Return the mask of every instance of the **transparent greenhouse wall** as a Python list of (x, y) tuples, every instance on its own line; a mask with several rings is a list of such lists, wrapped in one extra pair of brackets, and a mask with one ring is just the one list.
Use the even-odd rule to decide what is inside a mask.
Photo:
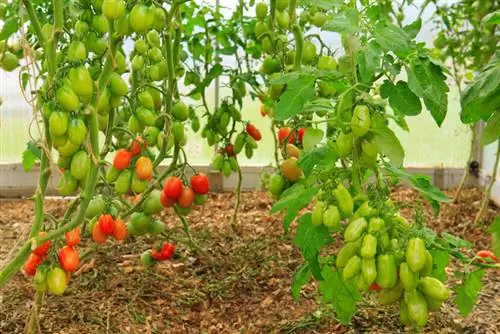
[[(394, 129), (399, 137), (406, 152), (406, 160), (405, 165), (409, 167), (453, 167), (462, 168), (468, 156), (470, 133), (467, 127), (460, 123), (459, 114), (459, 103), (457, 89), (452, 88), (449, 97), (449, 109), (448, 114), (441, 128), (438, 127), (427, 112), (423, 111), (420, 116), (407, 118), (410, 132), (405, 132), (394, 126)], [(29, 139), (28, 130), (31, 118), (31, 108), (24, 100), (20, 89), (18, 72), (7, 73), (0, 71), (0, 94), (4, 102), (0, 109), (0, 163), (20, 163), (25, 144)], [(262, 118), (259, 112), (260, 102), (246, 98), (243, 117), (255, 123), (263, 131), (263, 140), (251, 161), (243, 157), (241, 162), (242, 166), (264, 166), (273, 163), (273, 149), (269, 118)], [(209, 165), (214, 151), (206, 145), (201, 139), (194, 136), (189, 136), (187, 150), (194, 165)], [(423, 27), (418, 37), (422, 41), (430, 43), (433, 37), (432, 26), (428, 24)], [(221, 11), (225, 14), (229, 15), (238, 2), (221, 0)], [(416, 1), (414, 7), (410, 8), (406, 16), (407, 23), (412, 22), (416, 17), (418, 8), (422, 1)], [(336, 34), (331, 34), (325, 38), (334, 48), (340, 49), (340, 37)], [(213, 89), (207, 92), (208, 104), (213, 107), (215, 100), (215, 93)], [(221, 80), (220, 87), (220, 98), (229, 94), (228, 88), (223, 87), (225, 83)], [(423, 22), (428, 22), (432, 7), (424, 12)], [(209, 1), (215, 4), (215, 0)]]

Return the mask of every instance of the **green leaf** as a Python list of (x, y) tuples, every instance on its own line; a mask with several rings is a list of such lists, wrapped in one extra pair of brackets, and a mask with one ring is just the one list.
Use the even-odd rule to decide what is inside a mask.
[(488, 231), (491, 235), (491, 248), (494, 253), (497, 257), (500, 257), (500, 216), (498, 216), (492, 224), (488, 227)]
[(454, 301), (459, 311), (462, 316), (466, 316), (472, 312), (473, 308), (477, 301), (477, 298), (482, 287), (482, 283), (481, 280), (485, 273), (483, 269), (480, 269), (467, 274), (462, 284), (455, 287), (456, 295)]
[(370, 41), (365, 49), (358, 52), (357, 57), (358, 68), (360, 76), (360, 81), (363, 83), (370, 84), (373, 80), (376, 70), (380, 67), (381, 57), (382, 51), (379, 45), (374, 41)]
[(296, 183), (296, 184), (289, 188), (281, 195), (280, 200), (273, 205), (270, 212), (271, 214), (285, 210), (287, 210), (287, 214), (284, 219), (283, 223), (285, 232), (288, 232), (289, 227), (291, 223), (295, 218), (300, 210), (305, 207), (310, 203), (312, 199), (319, 189), (316, 187), (306, 187), (300, 183)]
[(417, 38), (416, 37), (421, 29), (422, 23), (422, 22), (421, 18), (418, 18), (410, 24), (404, 27), (405, 32), (406, 32), (411, 39)]
[(320, 266), (318, 259), (319, 252), (321, 248), (329, 244), (333, 241), (331, 234), (326, 226), (322, 225), (316, 226), (312, 224), (312, 217), (311, 213), (307, 213), (300, 217), (296, 235), (293, 243), (299, 247), (304, 258), (308, 261), (311, 271), (315, 277), (319, 280), (323, 279)]
[(473, 123), (482, 120), (488, 120), (491, 116), (492, 112), (500, 110), (500, 51), (496, 55), (477, 77), (474, 81), (467, 86), (462, 95), (461, 100), (462, 109), (461, 114), (461, 119), (463, 123)]
[(357, 12), (353, 9), (348, 9), (345, 13), (336, 15), (333, 19), (327, 21), (322, 28), (322, 30), (327, 31), (331, 31), (340, 33), (353, 34), (360, 31), (359, 24), (359, 17)]
[(306, 176), (310, 174), (313, 169), (315, 165), (328, 165), (333, 166), (339, 157), (337, 152), (327, 145), (323, 145), (302, 154), (301, 155), (298, 162), (298, 165), (302, 170)]
[(372, 128), (371, 132), (373, 133), (373, 139), (378, 151), (388, 157), (391, 163), (394, 167), (398, 167), (402, 166), (404, 159), (404, 150), (399, 140), (396, 136), (392, 130), (387, 127)]
[(33, 153), (31, 150), (27, 149), (23, 152), (22, 157), (22, 162), (23, 168), (26, 172), (30, 172), (33, 168), (37, 160), (37, 158)]
[(19, 16), (17, 15), (13, 15), (13, 16), (5, 20), (4, 23), (3, 27), (0, 33), (0, 40), (6, 40), (13, 34), (18, 31), (19, 27)]
[(407, 83), (403, 81), (398, 81), (396, 85), (386, 79), (380, 88), (381, 97), (389, 99), (389, 103), (392, 109), (396, 112), (400, 114), (410, 116), (414, 116), (420, 114), (422, 108), (420, 100), (409, 88)]
[(344, 324), (349, 324), (356, 311), (356, 306), (357, 302), (361, 301), (361, 296), (357, 289), (348, 282), (345, 282), (340, 272), (333, 267), (325, 266), (322, 271), (322, 275), (324, 280), (319, 283), (319, 289), (322, 294), (324, 302), (331, 304), (335, 310), (338, 319)]
[(312, 128), (307, 128), (304, 134), (303, 141), (303, 146), (305, 151), (309, 151), (322, 141), (324, 134), (323, 130)]
[(217, 64), (212, 67), (207, 75), (203, 80), (200, 85), (199, 85), (194, 89), (190, 92), (187, 94), (190, 96), (195, 95), (204, 91), (211, 83), (215, 78), (219, 76), (223, 73), (223, 69), (222, 65), (218, 64)]
[(410, 53), (411, 49), (410, 38), (404, 30), (397, 26), (390, 23), (386, 25), (382, 24), (378, 24), (375, 28), (373, 34), (378, 44), (387, 52), (393, 51), (398, 57), (404, 57)]
[(445, 232), (442, 232), (441, 235), (444, 241), (448, 242), (449, 244), (455, 248), (471, 248), (472, 244), (469, 242), (460, 238)]
[(330, 10), (335, 7), (339, 7), (343, 5), (344, 1), (342, 0), (301, 0), (300, 3), (302, 5), (307, 5), (311, 6), (313, 5), (325, 10)]
[(494, 112), (488, 121), (483, 131), (481, 142), (483, 146), (490, 144), (496, 141), (500, 138), (500, 111), (496, 111), (498, 112)]
[(487, 14), (482, 20), (481, 24), (485, 27), (488, 27), (500, 24), (500, 10), (497, 10), (497, 11)]
[(306, 262), (296, 270), (293, 276), (291, 289), (292, 291), (292, 295), (295, 300), (299, 300), (300, 293), (302, 286), (303, 286), (308, 283), (312, 276), (312, 273), (310, 268), (309, 263)]
[(307, 113), (308, 114), (318, 112), (327, 112), (333, 110), (333, 106), (331, 100), (327, 99), (319, 98), (312, 101), (307, 102), (304, 106), (303, 113)]
[(278, 121), (282, 121), (295, 116), (303, 111), (304, 104), (313, 98), (315, 91), (314, 85), (315, 79), (313, 76), (303, 76), (298, 79), (289, 83), (286, 90), (281, 97), (277, 107), (277, 112), (275, 118)]
[(438, 126), (441, 126), (446, 116), (448, 104), (448, 98), (447, 94), (449, 90), (446, 81), (446, 76), (444, 75), (441, 67), (433, 63), (427, 59), (418, 58), (410, 62), (410, 66), (407, 70), (408, 74), (408, 85), (412, 92), (419, 97), (423, 99), (427, 108), (431, 113)]
[(436, 249), (432, 249), (430, 252), (432, 256), (433, 260), (433, 266), (431, 276), (436, 278), (443, 282), (447, 280), (446, 266), (447, 267), (450, 260), (450, 256), (448, 252), (443, 250)]

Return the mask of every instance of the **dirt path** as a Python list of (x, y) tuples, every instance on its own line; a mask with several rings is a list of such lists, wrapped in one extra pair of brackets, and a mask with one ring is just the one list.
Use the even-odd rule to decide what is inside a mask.
[[(198, 257), (183, 246), (179, 246), (174, 260), (157, 266), (151, 270), (143, 270), (137, 256), (153, 243), (153, 239), (130, 240), (125, 244), (109, 242), (83, 263), (77, 274), (73, 276), (70, 288), (62, 297), (47, 296), (41, 313), (40, 326), (43, 333), (331, 333), (359, 332), (364, 331), (383, 333), (403, 332), (404, 328), (399, 323), (397, 312), (389, 307), (379, 307), (374, 296), (367, 297), (350, 326), (339, 325), (329, 309), (321, 306), (313, 283), (303, 289), (300, 301), (293, 301), (290, 292), (291, 275), (301, 262), (300, 254), (289, 238), (283, 237), (280, 217), (267, 215), (271, 204), (265, 193), (245, 193), (237, 235), (231, 230), (229, 224), (232, 201), (232, 194), (212, 195), (207, 205), (189, 216), (195, 239), (207, 252), (207, 257)], [(500, 279), (497, 272), (490, 272), (484, 279), (484, 289), (473, 314), (462, 319), (452, 307), (443, 308), (443, 312), (431, 316), (425, 332), (454, 333), (495, 333), (500, 327)], [(468, 190), (459, 204), (444, 205), (438, 219), (431, 224), (440, 230), (456, 234), (472, 242), (480, 249), (489, 245), (489, 238), (482, 228), (464, 228), (478, 209), (480, 196), (478, 191)], [(24, 240), (33, 216), (33, 203), (26, 200), (2, 200), (0, 204), (0, 264)], [(33, 294), (33, 289), (29, 280), (20, 273), (0, 292), (0, 333), (21, 333)], [(63, 214), (66, 202), (59, 200), (48, 200), (47, 211), (58, 218)], [(398, 190), (393, 197), (405, 203), (415, 203), (416, 194), (409, 190)], [(179, 223), (171, 214), (162, 213), (161, 219), (171, 226)], [(500, 213), (500, 210), (490, 207), (488, 218)], [(424, 206), (424, 213), (430, 217), (429, 206)], [(80, 249), (87, 248), (85, 242)]]

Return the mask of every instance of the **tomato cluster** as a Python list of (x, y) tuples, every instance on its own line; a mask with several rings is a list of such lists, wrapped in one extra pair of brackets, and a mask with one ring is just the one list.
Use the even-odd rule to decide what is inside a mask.
[(115, 240), (120, 241), (126, 239), (128, 233), (128, 229), (123, 220), (119, 219), (114, 219), (111, 214), (101, 214), (99, 218), (96, 223), (91, 226), (92, 232), (92, 238), (96, 243), (100, 244), (104, 244), (107, 240), (109, 236), (112, 236)]
[(151, 266), (160, 261), (165, 261), (170, 259), (173, 255), (175, 251), (175, 245), (166, 242), (161, 245), (153, 246), (151, 250), (145, 251), (141, 256), (141, 263), (146, 267)]

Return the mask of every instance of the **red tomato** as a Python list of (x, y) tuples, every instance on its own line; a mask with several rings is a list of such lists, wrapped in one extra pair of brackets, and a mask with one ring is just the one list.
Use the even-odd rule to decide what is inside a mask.
[(298, 139), (301, 144), (303, 141), (303, 137), (305, 132), (305, 128), (300, 128), (298, 131)]
[(79, 244), (80, 240), (80, 237), (81, 231), (79, 227), (75, 229), (65, 233), (65, 237), (67, 246), (73, 247)]
[(492, 251), (486, 250), (481, 250), (476, 253), (476, 257), (481, 258), (481, 259), (478, 260), (481, 262), (483, 262), (482, 258), (483, 260), (484, 259), (488, 258), (494, 261), (495, 262), (499, 262), (498, 258), (496, 257)]
[(225, 152), (226, 152), (228, 156), (233, 156), (235, 155), (234, 150), (234, 146), (231, 144), (227, 144), (225, 148)]
[(99, 217), (99, 219), (98, 224), (102, 233), (103, 233), (108, 236), (113, 234), (113, 221), (114, 221), (113, 217), (109, 214), (104, 214)]
[(288, 137), (288, 142), (290, 143), (294, 143), (295, 141), (295, 135), (296, 134), (292, 133), (292, 128), (288, 127), (282, 127), (284, 128), (280, 128), (278, 132), (279, 143), (282, 144)]
[(125, 223), (120, 219), (115, 219), (113, 225), (113, 237), (117, 240), (123, 240), (126, 238), (127, 234), (127, 229)]
[(184, 186), (180, 195), (177, 200), (177, 204), (182, 208), (187, 208), (191, 206), (194, 200), (195, 193), (194, 192), (190, 187), (186, 186)]
[(149, 157), (139, 157), (137, 161), (136, 160), (135, 171), (138, 178), (138, 179), (143, 180), (147, 180), (151, 179), (153, 172), (153, 165)]
[(120, 149), (116, 152), (115, 157), (113, 162), (113, 166), (119, 171), (124, 170), (129, 167), (132, 159), (132, 153), (124, 149)]
[(382, 290), (382, 286), (381, 288), (377, 283), (373, 283), (369, 286), (369, 290), (372, 291), (378, 291)]
[(98, 224), (95, 224), (92, 233), (92, 237), (95, 242), (99, 244), (103, 244), (105, 243), (107, 239), (107, 235), (103, 233), (100, 227), (100, 224), (96, 223)]
[(80, 259), (78, 254), (74, 249), (73, 247), (68, 246), (64, 246), (60, 251), (58, 256), (60, 264), (62, 269), (68, 272), (72, 272), (77, 269), (78, 265), (79, 265)]
[(171, 199), (173, 198), (168, 197), (164, 191), (161, 192), (160, 200), (163, 206), (166, 207), (172, 207), (175, 203), (176, 199)]
[(171, 198), (176, 200), (181, 194), (183, 186), (182, 182), (180, 178), (173, 176), (169, 176), (166, 180), (164, 184), (163, 190), (167, 197)]
[(24, 270), (26, 274), (30, 276), (34, 276), (36, 274), (36, 270), (39, 264), (40, 265), (43, 261), (43, 257), (32, 253), (28, 258), (24, 266)]
[(163, 259), (163, 260), (167, 260), (171, 258), (175, 251), (175, 248), (173, 244), (168, 243), (164, 243), (160, 252)]
[(209, 181), (207, 176), (203, 173), (199, 173), (191, 177), (190, 182), (192, 189), (198, 194), (199, 194), (203, 195), (208, 193), (209, 189)]
[(140, 154), (142, 150), (147, 148), (147, 141), (146, 141), (140, 136), (139, 136), (131, 143), (130, 148), (130, 154), (131, 152), (132, 156), (136, 156)]
[[(34, 250), (33, 253), (39, 256), (42, 256), (46, 254), (50, 248), (51, 246), (51, 241), (47, 241), (41, 245)], [(46, 232), (42, 231), (39, 234), (39, 236), (42, 236), (47, 234)]]
[(259, 141), (262, 139), (262, 136), (260, 131), (251, 123), (247, 123), (246, 130), (247, 132), (254, 140)]

